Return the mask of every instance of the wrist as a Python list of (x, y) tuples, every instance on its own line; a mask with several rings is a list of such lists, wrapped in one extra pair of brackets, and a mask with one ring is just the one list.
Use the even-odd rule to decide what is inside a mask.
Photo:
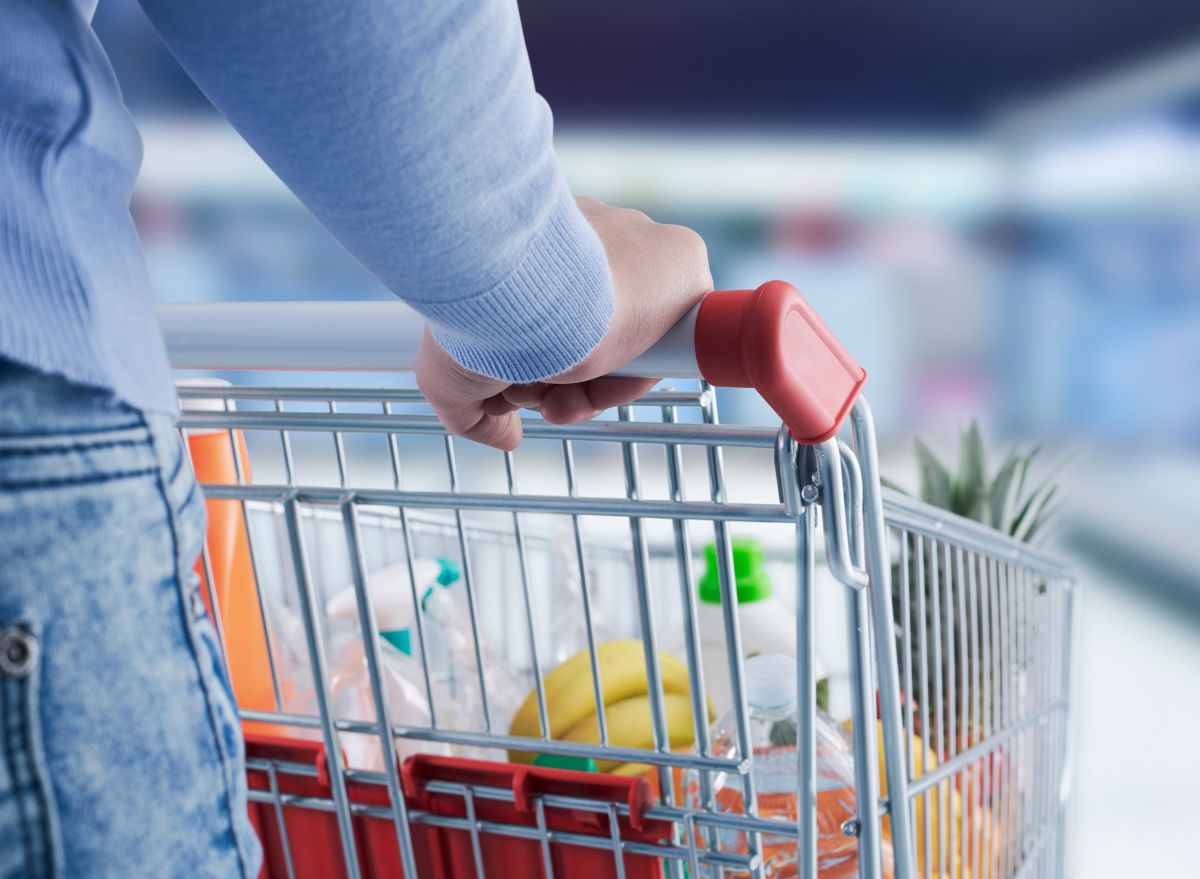
[(448, 303), (415, 303), (430, 321), (431, 330), (439, 345), (458, 363), (474, 373), (514, 383), (532, 382), (564, 373), (588, 357), (605, 336), (613, 316), (613, 283), (602, 243), (564, 187), (549, 214), (531, 238), (516, 266), (504, 280), (487, 291)]

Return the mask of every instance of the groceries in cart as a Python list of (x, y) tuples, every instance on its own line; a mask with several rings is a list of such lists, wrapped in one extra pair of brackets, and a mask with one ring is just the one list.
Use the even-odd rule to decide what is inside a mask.
[[(431, 724), (431, 708), (425, 687), (422, 664), (412, 658), (411, 629), (415, 615), (407, 565), (394, 565), (367, 576), (366, 583), (374, 609), (378, 637), (381, 683), (385, 692), (391, 723), (402, 726), (427, 727)], [(366, 646), (360, 637), (347, 641), (330, 675), (330, 692), (333, 711), (338, 719), (375, 722), (376, 714)], [(380, 770), (385, 766), (382, 748), (378, 735), (342, 732), (339, 738), (349, 767)], [(346, 587), (332, 597), (325, 608), (331, 619), (356, 621), (359, 615), (354, 587)], [(396, 746), (398, 760), (422, 752), (449, 754), (448, 745), (398, 738)], [(439, 571), (438, 563), (419, 559), (412, 566), (418, 584), (436, 582)]]
[[(244, 721), (273, 723), (269, 734), (246, 725), (251, 796), (272, 876), (485, 875), (530, 875), (915, 879), (1062, 875), (1073, 579), (1062, 564), (997, 528), (995, 511), (983, 525), (882, 489), (871, 411), (857, 395), (865, 376), (792, 287), (776, 281), (754, 290), (712, 294), (680, 338), (696, 343), (684, 359), (706, 377), (694, 390), (657, 391), (601, 422), (577, 426), (527, 421), (527, 445), (486, 462), (481, 451), (442, 433), (414, 390), (369, 388), (182, 388), (185, 399), (219, 399), (210, 412), (185, 411), (181, 426), (213, 507), (204, 570), (227, 636), (223, 645)], [(785, 422), (760, 428), (721, 425), (711, 383), (756, 388)], [(820, 710), (820, 669), (796, 659), (801, 649), (835, 667), (837, 722)], [(269, 663), (270, 700), (251, 687)], [(374, 605), (376, 633), (363, 623), (364, 599)], [(258, 638), (271, 647), (265, 662), (253, 663)], [(308, 857), (319, 834), (323, 860)]]
[[(486, 729), (469, 613), (452, 587), (460, 581), (461, 567), (451, 559), (419, 559), (387, 567), (366, 576), (366, 586), (373, 606), (390, 722), (403, 727), (430, 728), (435, 716), (441, 728), (482, 731)], [(330, 691), (335, 715), (341, 720), (376, 721), (375, 704), (365, 650), (361, 638), (351, 636), (331, 674)], [(484, 680), (491, 709), (498, 716), (510, 715), (520, 695), (519, 683), (485, 640), (481, 646), (484, 662)], [(350, 767), (378, 770), (383, 768), (382, 748), (377, 734), (341, 733), (340, 740)], [(401, 737), (395, 746), (399, 760), (416, 753), (449, 754), (495, 760), (497, 751)], [(354, 588), (349, 585), (330, 598), (325, 610), (330, 619), (356, 622), (360, 613)], [(441, 645), (456, 671), (452, 678), (429, 674), (428, 652), (421, 636)]]
[[(539, 739), (542, 733), (540, 704), (544, 701), (547, 733), (551, 739), (579, 743), (601, 743), (601, 722), (597, 710), (591, 654), (586, 648), (544, 676), (541, 698), (536, 688), (529, 693), (512, 721), (511, 735)], [(607, 744), (616, 747), (654, 750), (655, 742), (644, 644), (636, 640), (617, 640), (600, 643), (595, 650)], [(658, 657), (663, 690), (663, 706), (670, 749), (692, 749), (695, 741), (691, 691), (687, 666), (678, 658), (662, 651)], [(600, 759), (596, 764), (597, 770), (622, 775), (640, 775), (651, 771), (645, 764)], [(536, 754), (515, 749), (508, 751), (511, 761), (523, 763), (533, 762)]]
[[(201, 593), (211, 614), (213, 602), (220, 609), (227, 669), (237, 702), (241, 708), (262, 711), (274, 711), (275, 705), (265, 626), (262, 619), (247, 531), (243, 504), (235, 500), (210, 498), (205, 501), (208, 524), (205, 556), (195, 565), (202, 584)], [(197, 480), (203, 483), (236, 483), (251, 479), (250, 460), (243, 432), (214, 429), (185, 431), (189, 456)], [(197, 398), (185, 400), (184, 411), (224, 412), (234, 405), (218, 398)], [(181, 380), (181, 387), (200, 388), (227, 387), (229, 382), (213, 379)], [(266, 729), (267, 725), (248, 722), (248, 728)]]
[[(745, 660), (744, 673), (753, 758), (752, 777), (757, 796), (758, 816), (795, 826), (799, 814), (797, 727), (803, 720), (797, 705), (796, 663), (793, 657), (776, 654), (761, 654)], [(836, 722), (820, 710), (814, 712), (816, 746), (817, 838), (818, 871), (821, 879), (859, 876), (857, 840), (843, 828), (857, 816), (853, 756), (850, 743)], [(708, 792), (699, 772), (692, 770), (685, 777), (684, 792), (688, 808), (742, 815), (746, 813), (742, 779), (735, 773), (721, 771), (712, 775)], [(761, 842), (765, 877), (798, 876), (798, 843), (795, 836), (764, 836)], [(729, 711), (712, 727), (711, 742), (714, 756), (730, 758), (737, 755), (736, 711)], [(748, 852), (748, 834), (742, 830), (720, 829), (697, 832), (697, 845), (709, 845), (722, 852)], [(891, 875), (890, 851), (885, 851), (884, 875)], [(721, 869), (705, 869), (702, 877), (720, 877)]]
[[(741, 656), (747, 658), (763, 652), (795, 657), (796, 652), (795, 609), (785, 604), (775, 592), (766, 565), (762, 543), (751, 537), (735, 537), (730, 540), (731, 548), (733, 585), (737, 601), (736, 618), (740, 636)], [(705, 548), (705, 571), (698, 583), (696, 608), (705, 691), (715, 711), (720, 715), (731, 709), (733, 701), (730, 680), (729, 651), (726, 639), (720, 584), (721, 575), (716, 542), (710, 542)], [(680, 632), (666, 642), (668, 648), (681, 656), (684, 651), (683, 636)], [(817, 678), (823, 677), (823, 671), (818, 667)]]
[[(461, 568), (457, 563), (439, 558), (440, 570), (435, 587), (428, 587), (422, 596), (421, 609), (424, 631), (430, 642), (440, 644), (447, 664), (452, 671), (449, 680), (440, 681), (436, 689), (439, 724), (451, 729), (486, 732), (490, 723), (494, 729), (504, 729), (522, 699), (524, 688), (519, 677), (485, 631), (479, 631), (478, 639), (473, 637), (470, 613), (460, 575)], [(502, 753), (496, 749), (454, 744), (455, 755), (487, 760), (501, 759)], [(484, 688), (488, 711), (484, 713)]]
[[(915, 858), (918, 874), (960, 879), (971, 877), (971, 865), (999, 863), (1002, 853), (1002, 838), (999, 821), (992, 813), (992, 808), (984, 801), (961, 790), (961, 780), (957, 786), (946, 780), (934, 786), (928, 795), (916, 797), (913, 811), (916, 845)], [(907, 751), (912, 761), (912, 778), (916, 782), (939, 767), (939, 761), (934, 751), (915, 731), (909, 738)], [(886, 797), (888, 793), (885, 750), (882, 723), (877, 721), (876, 726), (880, 795)], [(885, 815), (881, 824), (883, 838), (886, 844), (892, 840), (892, 821)], [(997, 774), (993, 778), (998, 782), (1002, 776)]]

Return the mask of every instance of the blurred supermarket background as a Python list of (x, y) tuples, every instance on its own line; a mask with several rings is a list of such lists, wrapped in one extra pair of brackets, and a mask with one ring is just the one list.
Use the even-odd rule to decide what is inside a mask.
[[(708, 241), (718, 287), (739, 287), (780, 276), (798, 285), (869, 370), (887, 470), (902, 484), (914, 484), (913, 435), (950, 454), (959, 428), (978, 416), (996, 460), (1014, 442), (1045, 442), (1051, 459), (1075, 453), (1062, 478), (1065, 503), (1055, 543), (1085, 571), (1076, 770), (1076, 864), (1079, 877), (1196, 874), (1188, 842), (1200, 820), (1200, 748), (1200, 312), (1200, 6), (1192, 0), (1144, 0), (1138, 3), (887, 4), (875, 2), (804, 7), (780, 0), (748, 4), (614, 1), (583, 4), (528, 0), (521, 4), (535, 76), (556, 114), (559, 151), (574, 190), (698, 228)], [(389, 296), (305, 211), (188, 83), (131, 0), (104, 0), (95, 20), (144, 135), (146, 158), (133, 208), (161, 300), (385, 298)], [(724, 421), (763, 422), (771, 416), (751, 395), (730, 391), (719, 399)]]

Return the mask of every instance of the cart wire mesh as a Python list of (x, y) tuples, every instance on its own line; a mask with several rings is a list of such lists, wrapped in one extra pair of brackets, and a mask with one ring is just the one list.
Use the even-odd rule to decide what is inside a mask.
[[(320, 742), (325, 766), (251, 755), (247, 770), (264, 780), (249, 796), (272, 814), (286, 876), (304, 875), (286, 817), (298, 809), (334, 816), (345, 876), (376, 875), (356, 820), (387, 821), (406, 876), (418, 876), (419, 836), (430, 827), (468, 833), (474, 875), (507, 875), (488, 855), (490, 839), (525, 839), (539, 846), (543, 875), (556, 875), (556, 853), (568, 848), (608, 853), (615, 877), (650, 863), (674, 876), (818, 876), (818, 786), (814, 727), (818, 644), (845, 669), (836, 694), (851, 719), (857, 813), (837, 829), (858, 846), (853, 876), (1000, 877), (1064, 875), (1073, 579), (1062, 563), (991, 530), (881, 488), (870, 411), (861, 399), (851, 416), (848, 440), (800, 447), (786, 431), (719, 424), (713, 390), (703, 383), (693, 390), (658, 390), (591, 423), (561, 426), (530, 418), (516, 453), (493, 452), (447, 435), (416, 391), (317, 387), (181, 386), (181, 429), (197, 466), (197, 436), (222, 444), (232, 465), (220, 479), (202, 479), (211, 512), (223, 505), (241, 515), (269, 686), (263, 700), (239, 708), (246, 726)], [(763, 541), (774, 580), (796, 606), (798, 730), (795, 822), (760, 814), (744, 670), (733, 567), (732, 540), (750, 534)], [(517, 800), (513, 788), (483, 781), (429, 781), (428, 792), (462, 801), (455, 815), (414, 807), (401, 768), (406, 756), (423, 751), (502, 760), (512, 750), (649, 768), (658, 796), (640, 815), (628, 804), (553, 791), (534, 796), (531, 822), (497, 820), (491, 806)], [(389, 702), (370, 580), (382, 568), (401, 566), (414, 609), (424, 603), (416, 562), (434, 556), (452, 560), (460, 573), (465, 642), (453, 650), (414, 612), (410, 648), (427, 717), (400, 717)], [(718, 754), (710, 737), (695, 585), (706, 544), (714, 544), (733, 709), (734, 748)], [(641, 640), (649, 700), (650, 740), (637, 747), (614, 743), (606, 718), (599, 644), (615, 636)], [(598, 741), (551, 738), (545, 676), (575, 650), (587, 651)], [(355, 638), (362, 644), (372, 709), (367, 717), (347, 717), (333, 698), (336, 654)], [(688, 671), (692, 748), (674, 748), (661, 662), (664, 645), (683, 659)], [(512, 736), (504, 688), (535, 692), (540, 736)], [(200, 565), (226, 658), (230, 624), (213, 590), (221, 566), (211, 529)], [(330, 593), (344, 584), (353, 591), (358, 626), (346, 629), (325, 613)], [(791, 839), (797, 854), (790, 873), (772, 873), (763, 844)], [(371, 769), (351, 766), (343, 753), (354, 739), (374, 742), (380, 759)], [(555, 818), (594, 812), (601, 832), (574, 833)], [(737, 787), (742, 808), (728, 810), (713, 792), (717, 777)], [(320, 777), (328, 794), (304, 792), (285, 781)], [(698, 797), (680, 798), (677, 780), (686, 772), (698, 780)], [(656, 839), (622, 831), (648, 820), (664, 829)], [(828, 631), (830, 608), (842, 628)]]

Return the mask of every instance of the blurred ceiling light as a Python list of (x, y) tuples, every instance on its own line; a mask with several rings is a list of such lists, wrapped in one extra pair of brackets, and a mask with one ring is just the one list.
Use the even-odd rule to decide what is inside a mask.
[(1172, 120), (1159, 118), (1127, 123), (1054, 143), (1035, 153), (1018, 172), (1019, 187), (1025, 203), (1036, 210), (1050, 211), (1069, 210), (1135, 209), (1144, 208), (1158, 211), (1175, 207), (1194, 212), (1200, 190), (1200, 137)]

